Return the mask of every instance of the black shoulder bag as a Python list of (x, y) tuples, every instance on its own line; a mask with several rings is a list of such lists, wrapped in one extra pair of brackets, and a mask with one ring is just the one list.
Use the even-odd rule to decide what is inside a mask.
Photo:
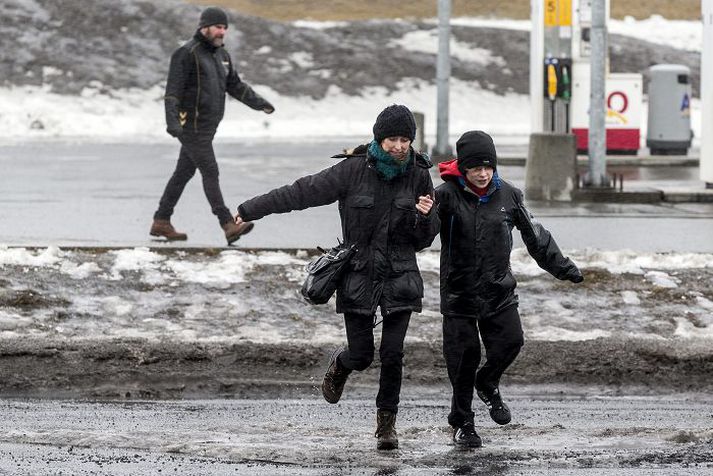
[[(348, 245), (340, 242), (336, 247), (325, 250), (316, 248), (323, 253), (308, 264), (306, 268), (308, 274), (302, 287), (301, 294), (310, 304), (323, 304), (327, 303), (336, 290), (352, 258), (358, 251), (356, 244)], [(381, 221), (381, 218), (376, 224), (367, 242), (370, 242)], [(346, 236), (344, 228), (341, 236)]]
[(348, 245), (341, 243), (338, 246), (325, 250), (317, 248), (323, 253), (308, 264), (306, 268), (308, 274), (302, 286), (301, 293), (306, 300), (312, 304), (323, 304), (327, 303), (336, 290), (352, 258), (357, 252), (356, 244)]

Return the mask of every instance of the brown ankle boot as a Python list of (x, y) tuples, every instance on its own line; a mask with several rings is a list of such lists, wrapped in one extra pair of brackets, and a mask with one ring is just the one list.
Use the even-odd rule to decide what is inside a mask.
[(165, 237), (169, 241), (181, 241), (187, 239), (187, 234), (183, 233), (177, 232), (170, 222), (170, 220), (162, 219), (154, 219), (153, 223), (150, 230), (150, 236), (156, 236)]
[(222, 225), (228, 245), (230, 245), (234, 242), (238, 240), (241, 236), (250, 232), (254, 228), (254, 223), (250, 222), (246, 222), (241, 219), (238, 219), (238, 222), (228, 222)]
[(396, 414), (390, 411), (378, 409), (377, 414), (377, 429), (375, 435), (377, 438), (377, 450), (389, 450), (398, 449), (398, 438), (395, 428)]
[(334, 404), (340, 400), (344, 389), (345, 384), (351, 372), (351, 370), (345, 368), (339, 363), (338, 359), (339, 355), (345, 350), (343, 348), (339, 348), (334, 351), (330, 359), (328, 368), (323, 379), (321, 388), (323, 396), (327, 402)]

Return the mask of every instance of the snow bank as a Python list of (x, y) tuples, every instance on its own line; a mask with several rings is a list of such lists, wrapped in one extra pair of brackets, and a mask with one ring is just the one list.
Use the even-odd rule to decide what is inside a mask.
[[(0, 118), (0, 142), (10, 143), (44, 139), (63, 138), (101, 142), (126, 141), (171, 141), (165, 131), (162, 88), (158, 86), (147, 90), (133, 89), (113, 89), (107, 94), (106, 87), (98, 82), (83, 89), (78, 96), (52, 94), (49, 87), (29, 86), (0, 88), (0, 103), (4, 104)], [(248, 138), (297, 140), (333, 136), (362, 136), (371, 129), (373, 119), (386, 104), (401, 103), (409, 105), (413, 110), (425, 113), (426, 142), (433, 143), (435, 135), (436, 87), (423, 80), (403, 79), (392, 93), (384, 87), (366, 87), (360, 96), (344, 94), (337, 84), (332, 85), (323, 99), (281, 95), (265, 86), (256, 86), (256, 90), (278, 105), (276, 113), (269, 116), (250, 110), (233, 100), (229, 100), (225, 117), (217, 136), (218, 140), (231, 140)], [(502, 95), (480, 88), (475, 81), (461, 81), (454, 79), (451, 83), (451, 105), (450, 128), (455, 136), (462, 131), (477, 128), (487, 130), (496, 136), (527, 136), (529, 132), (529, 100), (526, 95), (510, 93)], [(699, 22), (671, 21), (655, 16), (645, 20), (612, 20), (609, 25), (610, 32), (691, 51), (702, 51), (702, 30)], [(431, 19), (432, 29), (411, 31), (392, 41), (391, 45), (408, 51), (433, 54), (437, 44), (435, 21)], [(452, 54), (463, 61), (483, 67), (505, 67), (504, 61), (496, 52), (479, 48), (453, 39)], [(453, 25), (521, 30), (530, 29), (530, 21), (474, 18), (453, 18)], [(342, 22), (294, 22), (297, 27), (317, 29), (344, 27)], [(700, 102), (694, 99), (692, 106), (692, 125), (696, 139), (700, 136)], [(312, 56), (308, 51), (291, 55), (292, 61), (308, 69)]]

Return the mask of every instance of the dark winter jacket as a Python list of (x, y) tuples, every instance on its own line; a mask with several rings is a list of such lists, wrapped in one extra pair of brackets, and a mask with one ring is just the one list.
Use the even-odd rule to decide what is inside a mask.
[(484, 198), (464, 188), (464, 178), (457, 169), (457, 160), (440, 164), (441, 175), (445, 182), (436, 189), (438, 212), (441, 222), (441, 250), (440, 271), (441, 311), (443, 315), (487, 318), (518, 302), (515, 292), (516, 283), (510, 268), (510, 254), (513, 246), (512, 227), (518, 228), (529, 253), (535, 259), (539, 266), (561, 280), (581, 281), (582, 275), (574, 263), (563, 255), (548, 230), (538, 223), (524, 206), (522, 191), (495, 175)]
[(214, 133), (224, 114), (226, 92), (238, 100), (257, 110), (268, 108), (272, 109), (270, 103), (254, 92), (249, 85), (241, 81), (228, 53), (223, 47), (214, 47), (198, 30), (193, 38), (175, 51), (171, 58), (165, 96), (165, 104), (167, 128), (170, 135), (179, 136), (185, 126), (193, 132)]
[(256, 220), (270, 214), (281, 213), (338, 202), (345, 244), (357, 244), (358, 251), (337, 291), (337, 311), (372, 315), (380, 304), (383, 315), (405, 310), (420, 312), (423, 293), (423, 283), (417, 264), (415, 253), (429, 246), (438, 232), (438, 218), (435, 211), (424, 217), (415, 208), (419, 196), (433, 194), (433, 184), (428, 170), (432, 165), (427, 157), (416, 154), (404, 174), (388, 182), (378, 175), (373, 159), (368, 153), (365, 146), (361, 146), (352, 153), (335, 156), (344, 160), (316, 174), (301, 178), (293, 183), (247, 201), (237, 208), (243, 220)]

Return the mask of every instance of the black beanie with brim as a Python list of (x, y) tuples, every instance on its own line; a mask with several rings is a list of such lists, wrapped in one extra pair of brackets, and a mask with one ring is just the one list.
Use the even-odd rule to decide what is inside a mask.
[(496, 170), (497, 166), (497, 153), (492, 138), (486, 133), (482, 131), (468, 131), (461, 136), (456, 143), (456, 147), (458, 163), (458, 169), (465, 175), (465, 170), (481, 166), (489, 166)]

